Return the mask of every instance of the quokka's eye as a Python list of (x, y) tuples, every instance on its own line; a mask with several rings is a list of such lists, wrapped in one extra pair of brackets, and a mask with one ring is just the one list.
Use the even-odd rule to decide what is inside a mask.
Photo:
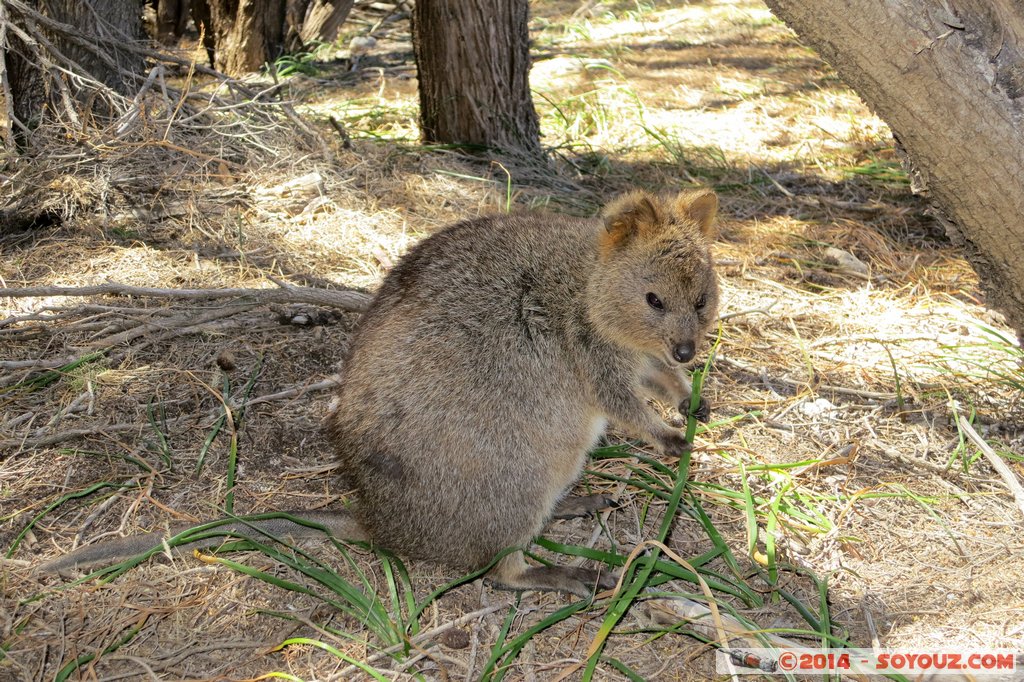
[(651, 292), (646, 295), (646, 301), (653, 309), (658, 310), (663, 310), (664, 306), (662, 302), (657, 295)]
[(695, 306), (698, 311), (702, 310), (706, 307), (707, 303), (707, 299), (706, 295), (702, 294), (696, 302)]

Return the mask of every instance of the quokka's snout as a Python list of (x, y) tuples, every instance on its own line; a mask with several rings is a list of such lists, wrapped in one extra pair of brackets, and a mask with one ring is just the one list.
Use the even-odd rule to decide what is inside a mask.
[(696, 356), (696, 343), (692, 340), (685, 340), (673, 346), (672, 351), (672, 358), (677, 362), (682, 364), (690, 362)]

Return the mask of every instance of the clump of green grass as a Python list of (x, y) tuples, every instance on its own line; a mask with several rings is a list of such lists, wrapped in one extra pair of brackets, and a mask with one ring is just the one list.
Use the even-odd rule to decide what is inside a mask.
[(873, 159), (858, 166), (844, 168), (843, 171), (852, 176), (865, 178), (883, 184), (905, 186), (910, 185), (910, 180), (906, 171), (898, 161), (877, 159)]
[(983, 340), (977, 343), (952, 346), (944, 346), (943, 350), (949, 353), (946, 358), (950, 363), (955, 362), (960, 363), (964, 366), (963, 373), (968, 376), (997, 384), (1018, 391), (1024, 391), (1024, 351), (1018, 343), (1006, 335), (991, 327), (979, 325), (978, 329), (983, 333)]
[(266, 74), (276, 78), (286, 78), (300, 74), (308, 76), (315, 76), (319, 72), (315, 64), (324, 50), (331, 46), (321, 41), (315, 41), (309, 45), (309, 49), (295, 53), (282, 55), (272, 62), (264, 65), (263, 70)]
[[(682, 592), (670, 583), (697, 584), (723, 597), (734, 599), (749, 607), (758, 608), (767, 604), (763, 589), (749, 584), (746, 571), (704, 510), (693, 483), (689, 482), (689, 454), (682, 456), (675, 469), (654, 458), (636, 454), (639, 465), (627, 465), (632, 474), (627, 478), (592, 470), (590, 475), (629, 484), (665, 510), (650, 550), (629, 558), (618, 550), (606, 551), (557, 543), (542, 538), (537, 541), (541, 547), (571, 557), (586, 557), (622, 571), (619, 590), (605, 602), (578, 601), (562, 608), (510, 639), (510, 629), (516, 614), (516, 606), (510, 609), (480, 679), (502, 681), (522, 647), (536, 634), (576, 614), (603, 611), (604, 618), (590, 646), (581, 679), (592, 680), (599, 666), (605, 666), (630, 679), (644, 679), (621, 660), (603, 654), (606, 643), (614, 636), (624, 615), (643, 598), (653, 596), (704, 598), (702, 594)], [(812, 501), (798, 496), (796, 503), (792, 501), (794, 486), (781, 486), (771, 500), (755, 496), (746, 484), (742, 492), (729, 491), (736, 504), (745, 507), (755, 528), (759, 517), (765, 519), (769, 568), (763, 575), (771, 600), (780, 597), (788, 601), (810, 626), (803, 633), (835, 645), (842, 642), (832, 634), (825, 582), (815, 580), (818, 587), (817, 611), (777, 583), (778, 571), (787, 568), (776, 555), (772, 538), (781, 518), (792, 515), (825, 531), (832, 525), (813, 509)], [(692, 517), (701, 525), (713, 547), (681, 564), (660, 554), (680, 512)], [(698, 405), (703, 372), (696, 372), (686, 434), (690, 443), (699, 428), (693, 415)], [(600, 447), (593, 454), (594, 459), (627, 459), (634, 454), (625, 446)], [(729, 602), (716, 598), (711, 608), (717, 607), (746, 623)], [(684, 623), (673, 627), (652, 630), (654, 638), (685, 630)], [(716, 559), (728, 568), (725, 572), (711, 565)], [(766, 466), (762, 468), (766, 475), (777, 473)], [(759, 628), (750, 622), (751, 637)]]
[(643, 124), (642, 129), (668, 157), (671, 161), (690, 174), (701, 177), (706, 177), (714, 180), (726, 176), (733, 167), (722, 148), (715, 145), (697, 145), (684, 143), (670, 131), (662, 127), (650, 127)]
[(70, 379), (72, 387), (81, 390), (85, 383), (94, 378), (96, 374), (107, 366), (102, 362), (109, 350), (105, 349), (83, 355), (61, 366), (35, 374), (18, 383), (0, 389), (0, 394), (22, 390), (31, 391), (42, 389), (64, 379)]

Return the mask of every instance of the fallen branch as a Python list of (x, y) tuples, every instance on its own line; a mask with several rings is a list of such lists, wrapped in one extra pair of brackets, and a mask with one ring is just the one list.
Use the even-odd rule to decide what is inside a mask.
[(262, 403), (301, 396), (305, 394), (335, 388), (340, 385), (340, 375), (334, 374), (324, 380), (314, 383), (306, 383), (273, 393), (257, 397), (244, 402), (237, 407), (243, 408)]
[(963, 415), (957, 414), (957, 422), (963, 434), (975, 443), (1004, 482), (1011, 493), (1019, 510), (1024, 516), (1024, 489), (1014, 473), (1008, 466), (976, 431), (971, 424)]
[[(0, 450), (10, 450), (13, 454), (17, 454), (26, 449), (35, 449), (50, 446), (80, 437), (103, 436), (113, 433), (117, 433), (135, 430), (140, 432), (147, 428), (148, 424), (140, 423), (124, 423), (115, 425), (97, 426), (80, 429), (70, 429), (46, 436), (33, 438), (28, 436), (2, 439), (0, 443)], [(169, 424), (179, 420), (168, 420)]]
[(199, 314), (188, 312), (182, 315), (170, 318), (165, 317), (152, 322), (140, 324), (136, 326), (90, 342), (86, 347), (91, 350), (111, 348), (128, 344), (137, 339), (159, 331), (164, 333), (147, 339), (147, 343), (154, 343), (170, 337), (182, 335), (202, 328), (205, 324), (252, 310), (256, 305), (228, 305), (210, 310), (203, 311)]
[(171, 289), (134, 286), (113, 282), (81, 287), (45, 286), (0, 289), (0, 298), (7, 297), (15, 298), (59, 296), (81, 297), (106, 295), (185, 299), (190, 300), (228, 298), (243, 298), (259, 303), (303, 303), (327, 306), (350, 312), (365, 312), (372, 297), (367, 293), (348, 290), (334, 290), (297, 286), (275, 279), (276, 289), (231, 288), (215, 289)]

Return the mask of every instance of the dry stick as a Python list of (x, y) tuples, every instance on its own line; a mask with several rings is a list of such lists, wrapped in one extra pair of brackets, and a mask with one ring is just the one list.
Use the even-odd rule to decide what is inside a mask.
[(247, 312), (257, 307), (254, 303), (248, 305), (229, 305), (205, 311), (201, 314), (188, 313), (172, 318), (163, 318), (156, 321), (138, 325), (134, 327), (91, 342), (87, 347), (93, 350), (125, 345), (138, 338), (157, 331), (163, 331), (168, 332), (149, 340), (156, 343), (168, 336), (178, 336), (195, 330), (210, 322), (241, 313)]
[(316, 392), (340, 386), (340, 374), (334, 374), (323, 380), (310, 384), (306, 383), (273, 393), (259, 396), (244, 402), (238, 407), (243, 408), (262, 403), (280, 399), (296, 397), (312, 392)]
[[(76, 438), (123, 431), (142, 430), (147, 425), (139, 424), (123, 424), (118, 424), (79, 429), (67, 430), (41, 438), (11, 438), (0, 440), (0, 451), (10, 448), (37, 448), (51, 445)], [(176, 419), (167, 422), (177, 421)]]
[[(81, 544), (88, 530), (96, 520), (102, 516), (108, 508), (112, 506), (120, 500), (119, 494), (115, 494), (110, 496), (93, 510), (80, 525), (72, 541), (71, 550), (78, 548)], [(140, 478), (137, 474), (124, 482), (124, 487), (132, 487), (139, 482)], [(110, 535), (110, 532), (99, 536)]]
[(760, 308), (750, 309), (728, 313), (719, 316), (719, 321), (725, 321), (734, 318), (744, 316), (751, 314), (762, 314), (767, 316), (771, 316), (771, 308), (775, 306), (780, 300), (777, 298), (768, 305)]
[[(89, 329), (81, 325), (88, 324), (88, 320), (98, 320), (103, 317), (115, 314), (139, 314), (140, 308), (127, 306), (111, 306), (95, 304), (84, 304), (73, 308), (69, 308), (54, 306), (43, 306), (35, 312), (23, 315), (12, 315), (0, 321), (0, 333), (7, 332), (6, 328), (16, 324), (39, 321), (49, 324), (62, 319), (84, 316), (69, 324), (77, 329)], [(162, 308), (145, 310), (151, 315), (170, 315), (175, 311)], [(19, 334), (25, 332), (24, 328), (15, 329), (10, 333)]]
[(927, 470), (939, 476), (949, 476), (951, 473), (950, 467), (944, 465), (935, 463), (921, 458), (911, 456), (887, 445), (878, 439), (873, 437), (864, 442), (868, 445), (877, 449), (887, 456), (902, 462), (913, 469), (922, 469)]
[[(71, 78), (87, 78), (91, 80), (87, 70), (66, 56), (31, 22), (29, 17), (25, 16), (25, 25), (24, 29), (12, 23), (8, 25), (9, 29), (17, 34), (24, 43), (31, 48), (35, 56), (35, 60), (43, 71), (58, 70), (66, 74)], [(50, 80), (57, 87), (68, 115), (75, 127), (80, 129), (82, 126), (72, 102), (73, 98), (63, 78), (59, 74)], [(65, 62), (66, 67), (60, 67), (46, 56), (51, 55), (56, 59)], [(104, 60), (112, 68), (118, 66), (107, 55)], [(90, 49), (95, 49), (94, 45), (90, 45)], [(123, 73), (123, 69), (117, 69)]]
[[(641, 600), (645, 608), (642, 615), (655, 624), (662, 627), (678, 625), (682, 621), (688, 622), (691, 628), (710, 640), (719, 640), (721, 636), (712, 621), (713, 614), (708, 605), (685, 597), (654, 597)], [(726, 614), (721, 614), (721, 625), (728, 639), (722, 647), (727, 649), (742, 646), (756, 648), (771, 647), (781, 649), (799, 648), (804, 645), (768, 632), (751, 631), (748, 626)], [(767, 645), (754, 638), (758, 634), (762, 634), (769, 640)]]
[(957, 414), (957, 421), (962, 432), (976, 444), (1002, 479), (1010, 491), (1019, 510), (1024, 516), (1024, 490), (1013, 472), (1007, 465), (978, 433), (963, 415)]
[(133, 98), (130, 108), (117, 122), (115, 134), (118, 138), (124, 135), (128, 130), (134, 126), (142, 112), (142, 99), (155, 82), (159, 75), (162, 79), (163, 70), (163, 66), (159, 64), (151, 68), (147, 78), (140, 89)]
[[(0, 440), (0, 451), (17, 448), (35, 448), (52, 445), (79, 437), (83, 437), (145, 428), (145, 424), (131, 424), (124, 423), (80, 429), (71, 429), (43, 437), (30, 438), (26, 435), (19, 438), (9, 438)], [(272, 394), (268, 394), (243, 403), (242, 407), (265, 402), (297, 396), (315, 390), (323, 390), (337, 386), (337, 375), (333, 375), (327, 379), (307, 386), (297, 387)], [(168, 424), (173, 425), (192, 417), (192, 415), (183, 415), (167, 420)], [(6, 422), (3, 426), (10, 429), (18, 425), (23, 418), (19, 417)], [(219, 410), (216, 415), (210, 417), (219, 416)]]
[[(422, 643), (437, 636), (450, 629), (464, 625), (475, 619), (480, 618), (508, 607), (505, 603), (482, 608), (469, 613), (449, 622), (418, 634), (409, 641), (414, 644)], [(401, 643), (380, 651), (367, 658), (364, 663), (368, 665), (399, 651), (404, 647), (406, 643)], [(351, 665), (334, 675), (329, 679), (349, 679), (349, 676), (357, 671), (357, 666)]]
[(113, 282), (81, 287), (44, 286), (0, 289), (0, 297), (93, 296), (106, 295), (188, 299), (249, 298), (258, 303), (304, 303), (328, 306), (351, 312), (365, 312), (371, 299), (370, 295), (362, 292), (347, 290), (332, 290), (298, 286), (275, 280), (279, 288), (275, 289), (232, 288), (214, 289), (171, 289), (134, 286)]
[[(74, 26), (57, 21), (38, 12), (19, 0), (4, 0), (4, 4), (21, 16), (25, 21), (27, 26), (30, 20), (39, 24), (53, 32), (62, 35), (75, 44), (102, 60), (108, 68), (122, 74), (134, 77), (138, 75), (122, 68), (101, 45), (114, 46), (120, 49), (129, 49), (133, 46), (126, 40), (97, 35), (86, 37)], [(54, 54), (60, 54), (58, 50)]]
[(26, 369), (30, 370), (51, 369), (63, 366), (69, 364), (76, 359), (72, 357), (57, 359), (20, 360), (6, 361), (0, 361), (0, 370), (13, 370)]
[[(874, 400), (891, 400), (897, 397), (895, 393), (884, 393), (844, 387), (821, 383), (814, 383), (775, 376), (770, 380), (797, 388), (811, 388), (816, 392), (829, 391), (842, 395), (846, 395)], [(757, 376), (761, 376), (761, 371), (721, 355), (715, 357), (715, 364), (720, 364)], [(0, 290), (0, 295), (3, 295), (3, 290)]]
[[(0, 364), (0, 369), (17, 369), (19, 364), (28, 371), (24, 377), (0, 377), (0, 387), (20, 383), (33, 371), (49, 368), (53, 369), (66, 365), (83, 361), (89, 355), (119, 346), (124, 346), (141, 337), (149, 337), (141, 345), (134, 347), (135, 352), (150, 345), (175, 337), (202, 330), (207, 331), (213, 327), (211, 323), (255, 309), (257, 304), (234, 304), (203, 311), (199, 314), (189, 312), (175, 317), (161, 317), (156, 321), (138, 324), (91, 342), (86, 347), (86, 351), (74, 358), (66, 358), (55, 365), (51, 363), (59, 361), (10, 361)], [(118, 364), (122, 356), (115, 355), (108, 358), (112, 364)], [(165, 333), (149, 336), (152, 332), (162, 331)]]

